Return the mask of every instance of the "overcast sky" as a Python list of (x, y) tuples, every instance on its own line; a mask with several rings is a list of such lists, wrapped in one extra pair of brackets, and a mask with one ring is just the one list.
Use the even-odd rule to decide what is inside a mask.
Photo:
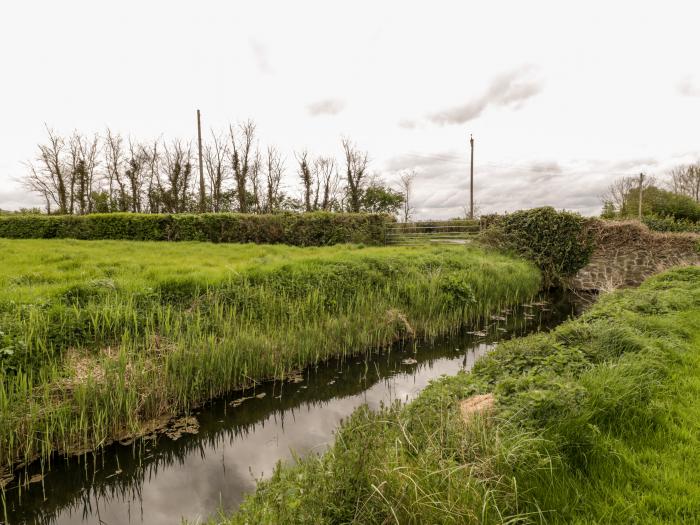
[(287, 191), (296, 191), (293, 151), (308, 148), (311, 153), (341, 155), (340, 138), (347, 135), (370, 154), (372, 169), (392, 183), (403, 168), (417, 170), (414, 203), (421, 218), (440, 218), (461, 215), (468, 200), (468, 134), (475, 136), (475, 199), (480, 210), (487, 212), (546, 205), (592, 214), (600, 212), (600, 195), (612, 178), (642, 171), (661, 176), (671, 165), (700, 159), (700, 64), (698, 36), (700, 5), (696, 2), (522, 2), (299, 1), (37, 1), (3, 2), (0, 8), (0, 208), (9, 209), (41, 203), (13, 181), (24, 174), (23, 162), (35, 156), (36, 144), (45, 137), (44, 123), (61, 132), (101, 132), (107, 126), (137, 138), (196, 138), (195, 109), (201, 108), (204, 127), (223, 128), (229, 123), (253, 117), (257, 123), (262, 146), (275, 143), (287, 157)]

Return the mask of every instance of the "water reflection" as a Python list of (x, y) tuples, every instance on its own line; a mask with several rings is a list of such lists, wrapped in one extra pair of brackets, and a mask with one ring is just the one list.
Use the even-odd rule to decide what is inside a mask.
[[(114, 445), (99, 454), (70, 459), (56, 459), (42, 481), (30, 484), (28, 488), (10, 487), (5, 494), (6, 510), (10, 523), (53, 523), (57, 524), (98, 523), (110, 525), (126, 523), (141, 524), (177, 523), (184, 517), (190, 520), (204, 519), (218, 508), (236, 509), (245, 494), (255, 489), (255, 479), (270, 475), (277, 461), (290, 459), (293, 451), (298, 454), (324, 450), (333, 439), (333, 433), (342, 419), (363, 403), (375, 408), (398, 399), (404, 401), (412, 399), (434, 378), (468, 368), (498, 340), (554, 326), (581, 307), (567, 295), (549, 298), (550, 303), (506, 312), (503, 320), (493, 319), (473, 331), (486, 331), (486, 336), (465, 334), (422, 346), (413, 354), (413, 348), (397, 349), (379, 354), (334, 361), (306, 370), (303, 382), (267, 384), (243, 394), (249, 396), (265, 393), (265, 397), (249, 399), (234, 408), (230, 404), (243, 395), (239, 392), (210, 403), (195, 413), (200, 425), (198, 435), (186, 434), (175, 441), (161, 435), (155, 440), (140, 440), (129, 446)], [(20, 475), (30, 477), (40, 473), (40, 466), (35, 465)], [(408, 357), (415, 358), (416, 364), (401, 363)]]

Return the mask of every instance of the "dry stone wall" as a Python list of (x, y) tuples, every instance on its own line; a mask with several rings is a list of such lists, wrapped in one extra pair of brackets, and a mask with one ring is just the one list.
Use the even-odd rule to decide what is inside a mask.
[(637, 286), (647, 277), (673, 266), (688, 264), (700, 265), (700, 235), (687, 233), (663, 233), (650, 231), (646, 226), (635, 221), (616, 222), (598, 221), (595, 226), (596, 248), (588, 264), (572, 278), (570, 284), (574, 289), (603, 291), (626, 286)]

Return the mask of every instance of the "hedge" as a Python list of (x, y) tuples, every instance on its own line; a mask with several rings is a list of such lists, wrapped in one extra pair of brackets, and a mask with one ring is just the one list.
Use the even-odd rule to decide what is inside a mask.
[(534, 262), (543, 272), (545, 287), (560, 284), (564, 278), (574, 275), (577, 271), (587, 264), (595, 247), (595, 226), (600, 221), (583, 217), (579, 214), (556, 210), (550, 207), (542, 207), (501, 215), (490, 215), (482, 217), (481, 224), (483, 232), (481, 236), (482, 242), (515, 252), (519, 255)]
[(94, 214), (80, 216), (66, 215), (16, 215), (0, 216), (0, 237), (11, 238), (70, 238), (88, 240), (109, 239), (155, 241), (208, 241), (218, 243), (259, 243), (274, 244), (279, 243), (302, 246), (316, 246), (349, 243), (383, 244), (389, 215), (376, 214), (312, 212), (299, 214), (292, 213), (261, 215), (233, 213), (186, 214), (154, 214), (120, 213)]

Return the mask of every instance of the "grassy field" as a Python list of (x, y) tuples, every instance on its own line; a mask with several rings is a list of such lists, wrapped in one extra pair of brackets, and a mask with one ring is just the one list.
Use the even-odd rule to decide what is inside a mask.
[[(334, 446), (322, 456), (309, 456), (294, 465), (280, 465), (270, 480), (261, 482), (236, 515), (212, 520), (231, 524), (344, 523), (383, 524), (466, 523), (697, 523), (700, 516), (700, 267), (673, 270), (648, 280), (641, 288), (608, 294), (580, 318), (567, 322), (551, 332), (506, 342), (477, 363), (473, 371), (433, 382), (411, 405), (396, 405), (376, 413), (361, 408), (339, 430)], [(491, 393), (496, 403), (489, 411), (464, 416), (463, 400)]]
[(427, 338), (452, 331), (507, 304), (521, 302), (538, 292), (541, 275), (531, 264), (475, 248), (460, 247), (420, 248), (370, 248), (350, 245), (318, 248), (198, 243), (50, 240), (0, 240), (0, 468), (48, 455), (53, 451), (73, 452), (97, 448), (110, 440), (147, 431), (165, 417), (186, 411), (202, 401), (262, 379), (286, 377), (292, 371), (327, 358), (371, 350), (402, 339)]

